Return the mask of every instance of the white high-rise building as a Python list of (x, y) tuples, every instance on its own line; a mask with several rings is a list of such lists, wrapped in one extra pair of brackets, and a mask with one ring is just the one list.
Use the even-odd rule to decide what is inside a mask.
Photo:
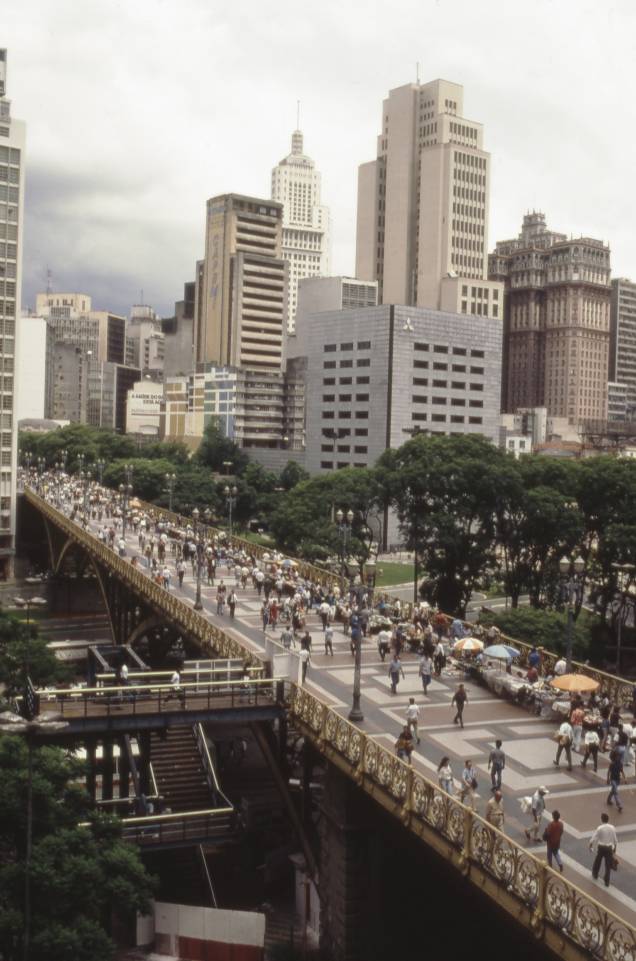
[(6, 96), (6, 79), (7, 51), (0, 48), (0, 380), (0, 576), (4, 579), (12, 573), (15, 538), (17, 445), (17, 420), (15, 416), (15, 370), (17, 352), (16, 333), (16, 319), (20, 317), (23, 215), (23, 195), (26, 128), (24, 123), (11, 117), (11, 105)]
[(357, 229), (356, 278), (379, 281), (380, 303), (415, 305), (440, 310), (499, 318), (503, 317), (503, 285), (488, 279), (488, 221), (490, 156), (483, 148), (483, 125), (463, 117), (463, 87), (441, 79), (425, 84), (410, 84), (391, 90), (383, 103), (381, 132), (377, 141), (377, 158), (359, 167)]
[(296, 129), (292, 135), (292, 152), (273, 168), (271, 197), (283, 205), (282, 257), (289, 263), (288, 306), (288, 332), (294, 333), (297, 304), (298, 281), (306, 277), (321, 276), (329, 274), (330, 248), (329, 209), (321, 204), (321, 175), (315, 168), (315, 162), (303, 153), (303, 133)]

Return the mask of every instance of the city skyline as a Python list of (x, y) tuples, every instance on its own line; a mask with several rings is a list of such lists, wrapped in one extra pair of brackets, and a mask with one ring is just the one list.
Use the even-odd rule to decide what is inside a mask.
[[(335, 3), (326, 3), (318, 23), (291, 17), (292, 5), (282, 1), (274, 15), (238, 25), (242, 7), (219, 11), (193, 0), (183, 6), (162, 3), (160, 19), (147, 2), (126, 10), (95, 0), (80, 14), (65, 0), (54, 8), (36, 0), (8, 10), (2, 44), (8, 46), (12, 97), (19, 115), (29, 118), (24, 304), (32, 306), (35, 292), (45, 288), (47, 266), (55, 289), (91, 289), (97, 305), (121, 312), (141, 296), (166, 315), (192, 271), (203, 233), (202, 201), (227, 190), (267, 197), (271, 168), (286, 151), (299, 99), (306, 149), (323, 175), (323, 193), (332, 216), (332, 273), (354, 273), (357, 166), (366, 160), (377, 135), (377, 105), (390, 89), (416, 80), (416, 61), (422, 83), (440, 77), (461, 83), (466, 91), (465, 112), (483, 122), (492, 163), (490, 242), (512, 235), (523, 213), (536, 207), (577, 234), (595, 235), (612, 246), (615, 275), (636, 275), (636, 242), (628, 231), (636, 203), (628, 189), (632, 167), (629, 148), (613, 149), (615, 130), (629, 128), (633, 106), (614, 93), (629, 86), (632, 70), (626, 47), (634, 14), (625, 3), (611, 3), (599, 13), (589, 4), (540, 4), (531, 12), (512, 10), (498, 0), (480, 6), (398, 3), (392, 7), (393, 32), (388, 43), (379, 4), (343, 12)], [(612, 58), (601, 76), (589, 68), (612, 43)], [(571, 16), (577, 10), (577, 49), (571, 44)], [(42, 91), (54, 90), (55, 111)]]

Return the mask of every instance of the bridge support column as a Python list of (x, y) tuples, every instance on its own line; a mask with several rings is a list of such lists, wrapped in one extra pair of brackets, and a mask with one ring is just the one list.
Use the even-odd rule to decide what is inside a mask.
[(113, 754), (113, 742), (111, 738), (105, 738), (102, 743), (103, 753), (102, 797), (105, 800), (111, 800), (113, 797), (113, 775), (114, 771)]
[(128, 798), (130, 790), (130, 768), (127, 749), (124, 736), (119, 740), (119, 749), (120, 753), (119, 762), (119, 796), (123, 798)]
[(96, 799), (96, 742), (94, 738), (89, 738), (86, 743), (87, 778), (86, 782), (87, 792), (94, 803)]
[(320, 890), (321, 898), (321, 948), (325, 955), (334, 961), (367, 961), (371, 956), (368, 952), (369, 918), (373, 917), (374, 895), (372, 889), (375, 873), (370, 862), (373, 835), (366, 810), (365, 800), (348, 777), (329, 764), (327, 768), (321, 825)]
[(149, 731), (142, 731), (139, 736), (139, 769), (140, 789), (141, 793), (148, 795), (152, 793), (150, 789), (150, 774), (151, 752), (151, 736)]

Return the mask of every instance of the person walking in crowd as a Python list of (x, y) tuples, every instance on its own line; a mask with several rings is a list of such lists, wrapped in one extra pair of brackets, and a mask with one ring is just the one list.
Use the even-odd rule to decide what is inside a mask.
[(454, 779), (448, 756), (444, 756), (440, 761), (437, 768), (438, 778), (438, 783), (443, 790), (450, 795), (454, 795)]
[(333, 638), (334, 630), (331, 624), (328, 623), (324, 631), (324, 641), (325, 655), (330, 654), (333, 658)]
[(502, 772), (505, 767), (506, 759), (505, 753), (502, 749), (502, 741), (498, 739), (495, 744), (495, 748), (490, 753), (488, 760), (488, 768), (491, 774), (492, 792), (500, 791), (502, 784)]
[(581, 741), (583, 732), (583, 726), (584, 712), (581, 704), (577, 704), (570, 713), (570, 723), (573, 733), (573, 740), (572, 745), (573, 749), (576, 753), (580, 752)]
[(557, 809), (552, 812), (552, 819), (546, 828), (543, 835), (547, 848), (547, 855), (548, 865), (552, 868), (553, 858), (559, 868), (559, 872), (563, 873), (563, 864), (560, 852), (561, 842), (564, 828), (563, 823), (560, 819), (560, 813)]
[(443, 642), (439, 638), (435, 647), (433, 656), (435, 675), (440, 678), (446, 662), (445, 652)]
[(378, 635), (378, 652), (381, 659), (384, 662), (386, 655), (389, 654), (391, 637), (390, 632), (383, 628)]
[(308, 665), (310, 664), (310, 650), (306, 647), (302, 647), (299, 653), (299, 656), (301, 664), (301, 683), (304, 684), (306, 678)]
[(492, 798), (489, 799), (486, 806), (486, 820), (500, 830), (503, 830), (505, 816), (504, 818), (503, 797), (500, 790), (496, 790)]
[(595, 856), (592, 868), (593, 879), (598, 880), (601, 864), (604, 863), (604, 883), (607, 888), (610, 884), (611, 871), (614, 866), (618, 842), (615, 828), (609, 822), (609, 817), (607, 813), (601, 813), (601, 823), (594, 832), (589, 843), (589, 849), (595, 851)]
[(615, 801), (619, 814), (623, 809), (618, 791), (621, 780), (625, 782), (625, 777), (622, 762), (620, 756), (617, 752), (613, 751), (610, 755), (610, 761), (607, 774), (607, 783), (610, 787), (610, 791), (607, 799), (607, 803), (610, 807)]
[(552, 764), (558, 767), (562, 753), (565, 751), (566, 755), (568, 772), (572, 770), (572, 763), (571, 748), (573, 737), (573, 731), (569, 721), (565, 720), (560, 726), (556, 736), (558, 744), (556, 757)]
[(395, 695), (397, 692), (397, 688), (400, 678), (400, 676), (405, 679), (405, 676), (401, 661), (398, 654), (395, 653), (390, 663), (388, 675), (389, 675), (391, 686), (391, 694)]
[(475, 810), (475, 806), (474, 793), (478, 786), (471, 760), (466, 760), (462, 775), (462, 782), (460, 792), (460, 801), (467, 804), (472, 810)]
[(398, 758), (411, 765), (411, 757), (413, 749), (413, 740), (411, 732), (408, 725), (405, 725), (402, 730), (396, 742), (395, 747)]
[(600, 739), (597, 731), (593, 728), (585, 732), (584, 743), (584, 755), (582, 761), (580, 762), (582, 767), (586, 768), (588, 759), (592, 756), (593, 764), (593, 770), (597, 773), (598, 763), (598, 756)]
[(420, 741), (418, 731), (418, 724), (420, 713), (420, 708), (416, 703), (414, 697), (410, 697), (406, 712), (407, 723), (408, 727), (416, 741), (418, 745)]
[(231, 620), (235, 618), (235, 611), (238, 599), (236, 593), (234, 589), (232, 589), (228, 597), (228, 606)]
[(428, 687), (431, 682), (431, 679), (433, 667), (432, 660), (428, 654), (424, 653), (420, 659), (418, 672), (421, 679), (424, 693), (425, 696), (428, 696), (427, 691)]
[(529, 807), (532, 817), (532, 823), (530, 829), (524, 829), (525, 835), (528, 841), (532, 840), (536, 843), (539, 839), (539, 830), (546, 805), (545, 798), (549, 793), (548, 789), (544, 786), (540, 786), (531, 797)]
[(463, 713), (465, 705), (468, 699), (466, 691), (463, 683), (460, 683), (451, 700), (451, 708), (454, 704), (456, 708), (456, 713), (452, 723), (456, 724), (459, 723), (462, 729), (464, 728), (463, 717)]

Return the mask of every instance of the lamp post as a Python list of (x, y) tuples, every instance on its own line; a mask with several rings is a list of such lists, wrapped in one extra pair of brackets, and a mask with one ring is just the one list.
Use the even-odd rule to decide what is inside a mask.
[(228, 508), (229, 522), (229, 528), (230, 536), (232, 536), (232, 512), (235, 505), (238, 492), (236, 485), (231, 488), (227, 485), (226, 485), (223, 492), (225, 496)]
[(583, 573), (585, 569), (585, 561), (580, 555), (573, 561), (565, 555), (559, 562), (559, 569), (561, 577), (561, 599), (567, 606), (566, 653), (566, 672), (571, 673), (573, 638), (574, 608), (581, 594), (583, 583)]
[(27, 744), (27, 812), (25, 864), (23, 959), (29, 961), (30, 949), (31, 915), (30, 866), (32, 852), (33, 814), (33, 738), (36, 733), (53, 734), (69, 727), (68, 722), (60, 720), (58, 715), (46, 712), (29, 721), (11, 712), (3, 712), (0, 716), (0, 733), (25, 736)]
[(199, 509), (195, 507), (192, 512), (192, 516), (194, 523), (194, 531), (195, 535), (197, 559), (196, 574), (196, 594), (194, 608), (196, 611), (202, 610), (201, 593), (202, 560), (203, 548), (203, 542), (202, 544), (199, 528), (199, 520), (200, 514)]
[(612, 563), (611, 567), (617, 574), (618, 594), (620, 598), (620, 603), (618, 611), (617, 636), (616, 663), (616, 672), (620, 676), (621, 666), (622, 644), (622, 628), (625, 621), (626, 601), (627, 596), (633, 593), (630, 589), (632, 585), (636, 565), (629, 563)]
[(346, 514), (346, 522), (345, 515), (342, 509), (338, 509), (335, 516), (339, 533), (341, 540), (341, 580), (342, 588), (344, 591), (345, 570), (345, 566), (351, 539), (352, 523), (354, 518), (354, 514), (353, 510), (349, 509)]
[(122, 509), (122, 537), (125, 541), (128, 504), (128, 498), (132, 493), (133, 489), (131, 484), (128, 483), (124, 484), (120, 484), (118, 489), (121, 495)]
[[(342, 509), (338, 509), (335, 516), (341, 541), (341, 590), (344, 595), (345, 566), (350, 546), (353, 520), (355, 515), (352, 509), (347, 510), (346, 515)], [(357, 723), (365, 719), (360, 706), (361, 692), (361, 638), (359, 629), (355, 640), (354, 659), (354, 678), (353, 683), (352, 706), (348, 716), (349, 720)]]
[(100, 486), (102, 485), (103, 477), (103, 473), (105, 466), (105, 460), (101, 458), (97, 460), (95, 465), (98, 473), (98, 478)]
[(85, 456), (83, 453), (79, 453), (77, 456), (78, 472), (82, 472), (84, 464)]
[(230, 470), (233, 466), (233, 462), (229, 461), (223, 461), (222, 464), (223, 468), (226, 468), (225, 472), (228, 476), (230, 474)]
[(176, 473), (166, 473), (165, 476), (166, 487), (169, 497), (169, 511), (172, 512), (173, 508), (173, 497), (174, 489), (176, 481)]

